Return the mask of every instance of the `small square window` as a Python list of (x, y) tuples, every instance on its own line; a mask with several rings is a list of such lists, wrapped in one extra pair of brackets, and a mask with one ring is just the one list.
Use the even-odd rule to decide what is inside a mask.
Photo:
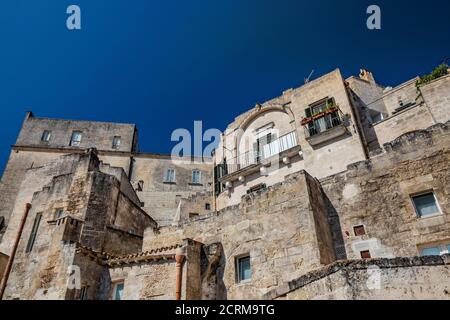
[(114, 285), (113, 296), (113, 300), (122, 300), (123, 298), (124, 282), (119, 282)]
[(72, 134), (70, 144), (70, 146), (75, 146), (77, 147), (81, 145), (82, 133), (81, 131), (74, 131)]
[(205, 203), (205, 210), (211, 210), (211, 205), (209, 203)]
[(113, 139), (112, 148), (115, 149), (119, 149), (121, 144), (121, 137), (119, 136), (115, 136)]
[(362, 225), (358, 226), (355, 226), (354, 229), (353, 227), (355, 236), (362, 236), (366, 234), (365, 229), (366, 228)]
[(432, 215), (439, 214), (440, 212), (435, 196), (433, 192), (428, 192), (430, 193), (420, 194), (422, 195), (413, 196), (412, 198), (416, 212), (419, 217), (424, 217)]
[(175, 170), (173, 169), (167, 169), (165, 174), (164, 181), (164, 182), (173, 183), (175, 182)]
[(51, 137), (51, 131), (47, 130), (45, 130), (42, 135), (41, 137), (41, 141), (44, 142), (49, 142)]
[(251, 280), (251, 268), (250, 257), (248, 254), (247, 256), (243, 256), (236, 259), (237, 278), (237, 282), (242, 283), (240, 282), (245, 282)]
[(364, 250), (366, 251), (361, 251), (360, 254), (362, 259), (370, 259), (371, 257), (371, 255), (369, 250)]

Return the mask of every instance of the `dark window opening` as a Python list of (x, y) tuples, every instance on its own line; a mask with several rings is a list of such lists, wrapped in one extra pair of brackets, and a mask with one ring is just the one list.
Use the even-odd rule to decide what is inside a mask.
[(366, 228), (362, 225), (358, 226), (355, 226), (354, 228), (354, 232), (355, 236), (362, 236), (366, 234), (365, 229)]
[(26, 251), (27, 253), (32, 251), (35, 241), (37, 233), (42, 215), (41, 213), (37, 213), (34, 221), (31, 233), (29, 239), (26, 249)]
[(440, 212), (437, 201), (433, 192), (429, 192), (429, 193), (422, 194), (415, 196), (411, 197), (416, 211), (416, 214), (420, 217), (424, 217), (439, 214)]
[(361, 251), (360, 254), (362, 259), (370, 259), (371, 257), (371, 255), (369, 250), (364, 250), (366, 251)]
[(44, 142), (49, 142), (51, 137), (51, 131), (47, 130), (45, 130), (42, 135), (41, 137), (41, 141)]
[(247, 255), (246, 256), (238, 257), (236, 260), (237, 281), (238, 283), (245, 282), (251, 280), (251, 264), (250, 257), (251, 256)]

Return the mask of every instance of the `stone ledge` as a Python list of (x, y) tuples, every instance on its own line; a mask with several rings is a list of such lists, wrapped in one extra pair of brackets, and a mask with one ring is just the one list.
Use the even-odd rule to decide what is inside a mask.
[(270, 291), (263, 295), (263, 299), (272, 300), (284, 296), (297, 289), (326, 277), (341, 270), (346, 271), (365, 270), (372, 266), (376, 266), (382, 269), (397, 268), (405, 268), (412, 267), (429, 266), (450, 265), (450, 253), (442, 256), (407, 257), (389, 258), (383, 258), (360, 260), (341, 260), (316, 270), (310, 272), (296, 279), (286, 283)]

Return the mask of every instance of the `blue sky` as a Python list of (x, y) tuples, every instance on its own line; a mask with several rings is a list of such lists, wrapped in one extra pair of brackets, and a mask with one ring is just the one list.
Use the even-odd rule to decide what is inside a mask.
[[(288, 0), (204, 0), (186, 1), (120, 0), (2, 0), (0, 7), (0, 110), (2, 122), (0, 129), (0, 169), (4, 165), (27, 110), (32, 110), (36, 116), (75, 119), (136, 123), (139, 129), (141, 150), (146, 152), (169, 153), (174, 144), (170, 139), (171, 132), (178, 127), (193, 130), (194, 120), (202, 120), (204, 129), (215, 128), (222, 130), (235, 116), (261, 102), (280, 95), (283, 90), (300, 85), (313, 68), (313, 78), (339, 67), (345, 76), (357, 75), (361, 66), (371, 70), (379, 82), (386, 85), (393, 85), (430, 71), (443, 59), (450, 57), (450, 2), (446, 0), (413, 1), (317, 0), (312, 1)], [(82, 31), (69, 31), (66, 27), (66, 7), (71, 4), (80, 5), (82, 13)], [(371, 31), (366, 28), (366, 8), (371, 4), (378, 4), (382, 11), (382, 31)]]

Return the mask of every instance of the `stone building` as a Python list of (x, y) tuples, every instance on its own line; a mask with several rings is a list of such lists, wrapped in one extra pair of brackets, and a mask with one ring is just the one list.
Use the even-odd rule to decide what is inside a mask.
[(415, 78), (393, 88), (379, 85), (371, 72), (362, 69), (359, 76), (344, 79), (338, 69), (298, 88), (287, 90), (279, 97), (261, 104), (236, 118), (224, 131), (221, 142), (211, 159), (140, 153), (135, 125), (37, 118), (28, 112), (10, 156), (0, 184), (1, 245), (0, 266), (2, 299), (421, 299), (450, 299), (450, 74), (418, 86)]

